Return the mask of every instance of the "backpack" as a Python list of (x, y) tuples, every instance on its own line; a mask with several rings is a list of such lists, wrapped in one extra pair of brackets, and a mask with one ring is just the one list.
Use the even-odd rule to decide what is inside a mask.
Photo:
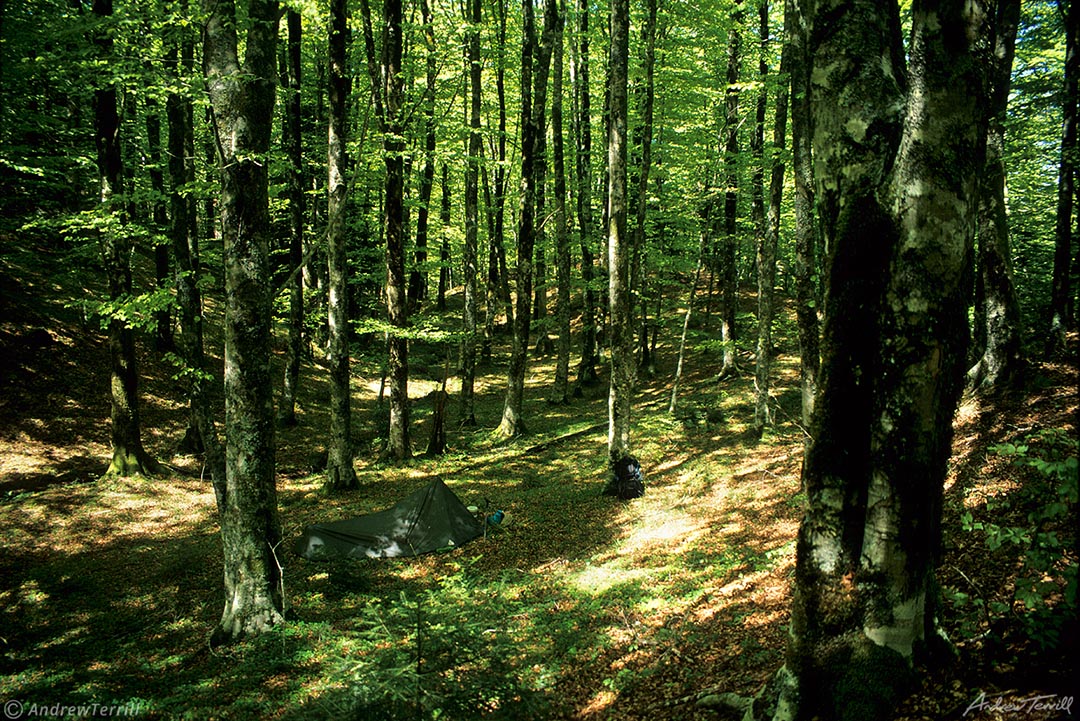
[(612, 495), (624, 500), (630, 500), (644, 495), (645, 487), (641, 466), (636, 458), (632, 456), (626, 456), (615, 463), (612, 475), (603, 493), (605, 495)]

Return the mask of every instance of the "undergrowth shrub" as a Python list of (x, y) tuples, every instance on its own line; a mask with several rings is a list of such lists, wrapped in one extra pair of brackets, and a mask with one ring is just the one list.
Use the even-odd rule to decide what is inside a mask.
[(513, 612), (504, 605), (504, 595), (487, 586), (481, 587), (460, 570), (429, 589), (410, 594), (402, 591), (397, 598), (364, 606), (352, 637), (356, 642), (354, 652), (334, 659), (336, 679), (349, 690), (347, 708), (339, 709), (341, 716), (368, 720), (409, 718), (422, 719), (508, 719), (544, 717), (548, 704), (542, 689), (546, 681), (541, 670), (524, 662), (513, 628)]
[[(986, 504), (987, 514), (1010, 519), (1010, 523), (977, 520), (972, 512), (966, 510), (961, 517), (961, 527), (966, 532), (978, 534), (990, 552), (1012, 551), (1018, 555), (1019, 565), (1012, 597), (1007, 601), (987, 599), (974, 583), (968, 591), (946, 587), (945, 595), (959, 611), (972, 610), (986, 617), (992, 628), (997, 621), (1011, 616), (1017, 620), (1025, 636), (1042, 652), (1062, 647), (1064, 630), (1077, 616), (1077, 562), (1073, 520), (1077, 511), (1078, 493), (1077, 439), (1060, 429), (1051, 429), (1027, 436), (1020, 444), (1007, 443), (993, 446), (988, 450), (1000, 456), (1013, 459), (1014, 466), (1031, 469), (1020, 491), (1012, 495), (991, 497)], [(967, 629), (973, 627), (969, 615)]]

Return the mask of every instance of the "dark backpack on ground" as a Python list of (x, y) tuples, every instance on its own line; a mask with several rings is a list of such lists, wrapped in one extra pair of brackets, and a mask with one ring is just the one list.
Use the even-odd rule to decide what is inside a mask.
[(618, 461), (615, 465), (612, 476), (604, 491), (604, 495), (612, 495), (624, 500), (629, 500), (643, 496), (645, 488), (641, 466), (634, 456), (626, 456)]

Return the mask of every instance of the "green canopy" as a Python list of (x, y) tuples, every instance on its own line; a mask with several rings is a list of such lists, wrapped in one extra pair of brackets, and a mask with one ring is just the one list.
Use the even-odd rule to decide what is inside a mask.
[(307, 526), (293, 548), (299, 556), (312, 560), (322, 560), (336, 558), (381, 558), (416, 555), (445, 548), (463, 545), (484, 533), (482, 522), (475, 517), (440, 478), (413, 493), (391, 508), (363, 516), (329, 523)]

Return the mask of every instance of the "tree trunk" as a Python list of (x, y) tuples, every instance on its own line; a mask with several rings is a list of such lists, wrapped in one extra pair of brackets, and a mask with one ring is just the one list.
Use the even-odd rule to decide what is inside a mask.
[(592, 153), (589, 75), (589, 0), (578, 0), (577, 28), (578, 40), (572, 57), (573, 63), (571, 70), (575, 107), (576, 169), (578, 232), (582, 258), (581, 267), (583, 286), (582, 331), (582, 350), (575, 383), (575, 395), (581, 396), (583, 387), (597, 384), (599, 380), (596, 369), (598, 361), (597, 345), (596, 294), (593, 284), (594, 263), (591, 159)]
[(498, 104), (498, 133), (497, 154), (498, 162), (494, 173), (495, 207), (495, 224), (491, 251), (494, 255), (498, 278), (497, 288), (503, 304), (508, 326), (513, 325), (514, 311), (509, 285), (509, 273), (506, 259), (505, 228), (505, 206), (507, 191), (507, 107), (505, 85), (507, 18), (506, 0), (495, 0), (494, 4), (498, 18), (496, 85)]
[(566, 207), (567, 188), (564, 151), (563, 128), (564, 17), (566, 8), (564, 2), (558, 17), (558, 25), (555, 31), (555, 45), (553, 61), (553, 78), (551, 115), (554, 182), (556, 264), (557, 307), (556, 311), (557, 331), (557, 357), (552, 393), (549, 399), (552, 403), (562, 404), (569, 401), (568, 381), (571, 338), (571, 311), (570, 307), (571, 291), (571, 259)]
[(287, 13), (288, 40), (287, 60), (288, 100), (286, 107), (286, 151), (289, 163), (288, 184), (290, 223), (289, 248), (289, 264), (291, 275), (288, 281), (289, 298), (288, 337), (284, 378), (278, 412), (278, 422), (284, 426), (296, 426), (296, 402), (303, 351), (303, 334), (304, 314), (302, 273), (298, 270), (304, 259), (305, 182), (302, 147), (301, 65), (301, 40), (302, 26), (300, 13), (290, 9)]
[(608, 444), (609, 467), (612, 472), (630, 455), (631, 404), (634, 379), (633, 338), (630, 322), (630, 250), (627, 235), (627, 121), (628, 110), (627, 89), (629, 30), (629, 0), (612, 0), (611, 9), (609, 69), (608, 83), (610, 102), (608, 145), (608, 236), (611, 373), (608, 404), (609, 416)]
[(271, 306), (269, 275), (269, 219), (267, 165), (276, 89), (275, 76), (278, 6), (273, 0), (250, 0), (248, 8), (249, 27), (243, 64), (238, 53), (236, 6), (233, 0), (204, 0), (204, 66), (213, 113), (221, 185), (219, 211), (224, 240), (226, 295), (225, 343), (226, 479), (217, 485), (224, 552), (225, 603), (223, 615), (211, 641), (218, 643), (262, 632), (284, 620), (281, 571), (276, 552), (282, 538), (277, 511), (273, 404), (270, 368)]
[[(147, 141), (148, 172), (154, 197), (152, 204), (151, 220), (154, 234), (160, 237), (165, 235), (168, 222), (164, 176), (161, 155), (161, 120), (157, 99), (147, 98), (146, 103), (146, 114), (145, 121)], [(171, 307), (165, 306), (155, 313), (155, 349), (160, 352), (171, 352), (177, 350), (173, 336)], [(163, 290), (167, 289), (171, 279), (170, 247), (168, 243), (155, 241), (154, 247), (155, 273), (158, 289)]]
[(333, 0), (330, 5), (329, 48), (329, 110), (327, 172), (328, 204), (327, 248), (328, 266), (328, 317), (329, 339), (327, 358), (330, 378), (330, 430), (327, 448), (326, 488), (334, 490), (351, 489), (359, 486), (355, 472), (351, 428), (351, 385), (349, 339), (349, 275), (346, 238), (347, 185), (345, 175), (348, 163), (347, 142), (349, 88), (352, 80), (347, 65), (349, 38), (347, 0)]
[[(496, 321), (499, 303), (499, 273), (498, 256), (494, 247), (495, 229), (495, 204), (490, 174), (485, 163), (481, 161), (480, 174), (480, 185), (484, 198), (484, 209), (487, 226), (486, 269), (486, 283), (484, 287), (484, 326), (480, 340), (479, 363), (485, 364), (491, 362), (493, 342), (496, 330)], [(481, 153), (483, 159), (484, 149), (482, 144)]]
[[(217, 149), (213, 139), (214, 113), (213, 108), (206, 106), (204, 113), (204, 124), (207, 131), (203, 135), (203, 147), (205, 162), (205, 181), (209, 187), (218, 182), (217, 167)], [(216, 203), (212, 193), (204, 194), (202, 218), (203, 223), (202, 238), (218, 241), (222, 239)]]
[[(213, 423), (205, 366), (203, 342), (201, 293), (197, 282), (200, 269), (199, 239), (195, 200), (184, 193), (184, 187), (195, 181), (194, 160), (194, 121), (193, 103), (187, 95), (174, 91), (169, 93), (166, 102), (166, 114), (168, 129), (168, 165), (170, 180), (170, 241), (174, 260), (176, 297), (179, 325), (179, 350), (190, 385), (188, 391), (190, 411), (188, 425), (180, 446), (189, 452), (205, 452), (211, 475), (220, 482), (225, 480), (224, 458)], [(165, 62), (169, 78), (179, 86), (180, 78), (189, 77), (194, 70), (194, 40), (187, 28), (175, 28), (174, 32), (181, 33), (180, 41), (169, 44)], [(180, 15), (187, 14), (187, 2), (181, 2)]]
[(739, 116), (741, 48), (741, 27), (743, 15), (741, 0), (737, 0), (729, 36), (726, 79), (726, 111), (724, 124), (725, 144), (726, 187), (724, 209), (724, 232), (721, 239), (718, 262), (720, 266), (722, 306), (721, 313), (722, 364), (719, 374), (719, 378), (726, 378), (737, 373), (736, 351), (736, 321), (738, 292), (737, 249), (738, 242), (737, 235), (739, 128)]
[(526, 432), (522, 415), (528, 340), (531, 317), (532, 269), (534, 236), (535, 186), (535, 148), (537, 131), (533, 115), (533, 95), (532, 78), (534, 70), (534, 58), (538, 53), (532, 0), (522, 0), (523, 17), (521, 67), (521, 189), (517, 250), (516, 293), (516, 306), (514, 311), (511, 355), (509, 364), (507, 389), (501, 421), (496, 433), (503, 438), (510, 438)]
[(537, 136), (536, 193), (536, 210), (535, 215), (537, 226), (534, 244), (535, 253), (534, 264), (534, 296), (533, 305), (534, 327), (536, 331), (536, 342), (533, 354), (537, 357), (549, 355), (553, 350), (553, 344), (549, 336), (549, 324), (547, 308), (548, 300), (548, 277), (546, 260), (549, 216), (546, 207), (546, 179), (547, 175), (546, 118)]
[[(770, 375), (772, 352), (772, 328), (777, 246), (779, 241), (781, 205), (785, 170), (783, 157), (786, 135), (788, 92), (785, 84), (778, 87), (774, 118), (769, 197), (767, 218), (760, 218), (762, 225), (758, 232), (757, 255), (758, 279), (758, 332), (755, 371), (756, 398), (754, 424), (758, 438), (773, 421), (769, 403)], [(757, 121), (762, 134), (756, 139), (763, 151), (763, 132), (768, 68), (766, 58), (769, 31), (768, 2), (764, 0), (759, 8), (759, 31), (761, 46), (760, 74), (763, 86), (757, 109)], [(780, 74), (783, 78), (789, 71), (789, 50), (786, 45), (782, 51)]]
[(481, 65), (480, 46), (481, 0), (468, 0), (468, 30), (466, 44), (467, 67), (470, 109), (465, 186), (465, 242), (463, 258), (464, 272), (464, 337), (462, 345), (462, 382), (460, 420), (462, 425), (471, 427), (476, 425), (474, 388), (476, 371), (476, 350), (478, 310), (477, 295), (479, 217), (479, 165), (481, 161)]
[(808, 21), (798, 0), (785, 0), (785, 46), (790, 58), (791, 109), (792, 121), (792, 160), (794, 181), (795, 255), (794, 259), (796, 310), (800, 355), (800, 379), (802, 422), (805, 428), (810, 425), (817, 388), (820, 362), (817, 287), (818, 276), (814, 211), (811, 104), (810, 99), (810, 64), (807, 52), (809, 37)]
[[(687, 307), (684, 318), (677, 357), (677, 362), (668, 409), (669, 414), (675, 415), (677, 411), (679, 386), (683, 369), (686, 345), (693, 308), (694, 301), (704, 264), (706, 250), (709, 246), (712, 223), (711, 217), (713, 204), (711, 197), (703, 202), (699, 215), (701, 223), (699, 245), (696, 265), (693, 278), (687, 297)], [(706, 194), (710, 193), (707, 187)]]
[(447, 447), (446, 428), (446, 409), (449, 402), (449, 395), (443, 387), (434, 391), (431, 395), (433, 401), (432, 424), (432, 429), (427, 448), (426, 454), (433, 457), (444, 454)]
[[(402, 49), (402, 0), (384, 0), (385, 32), (383, 50), (383, 68), (386, 129), (384, 144), (386, 171), (386, 213), (387, 280), (386, 293), (390, 324), (403, 331), (408, 324), (404, 264), (405, 240), (403, 106)], [(390, 386), (390, 423), (389, 452), (395, 459), (402, 460), (411, 456), (409, 424), (408, 375), (408, 339), (393, 335), (390, 340), (389, 364)]]
[(812, 19), (815, 180), (830, 252), (821, 386), (815, 410), (813, 440), (802, 473), (809, 504), (798, 535), (793, 613), (786, 664), (755, 703), (754, 718), (889, 719), (912, 681), (914, 661), (931, 660), (938, 645), (934, 572), (940, 550), (943, 486), (951, 438), (951, 423), (961, 390), (967, 335), (966, 314), (980, 144), (980, 67), (969, 47), (981, 17), (975, 4), (952, 0), (929, 7), (917, 0), (912, 11), (911, 69), (905, 73), (900, 14), (896, 6), (820, 2)]
[[(610, 221), (609, 179), (610, 175), (609, 162), (610, 158), (609, 147), (611, 132), (611, 99), (610, 68), (608, 68), (603, 85), (605, 91), (601, 116), (603, 120), (603, 150), (601, 154), (602, 165), (598, 179), (598, 186), (601, 190), (601, 216), (598, 253), (599, 268), (598, 279), (610, 279), (609, 256), (607, 243)], [(597, 306), (598, 315), (597, 328), (597, 346), (607, 343), (610, 351), (610, 340), (609, 314), (610, 306), (606, 283)], [(610, 33), (611, 17), (610, 5), (605, 21)]]
[(446, 294), (449, 289), (451, 264), (451, 257), (449, 241), (451, 217), (451, 198), (449, 168), (444, 164), (442, 170), (440, 217), (442, 228), (442, 239), (440, 251), (440, 267), (436, 306), (440, 312), (445, 311), (446, 307)]
[[(309, 237), (305, 245), (305, 256), (309, 259), (303, 270), (303, 280), (304, 288), (311, 291), (316, 291), (319, 299), (316, 303), (321, 303), (328, 281), (325, 276), (328, 271), (328, 266), (324, 250), (318, 247), (317, 238)], [(328, 84), (326, 76), (327, 68), (326, 58), (321, 58), (315, 62), (316, 77), (314, 85), (315, 99), (314, 125), (319, 128), (326, 122), (325, 95)], [(313, 173), (311, 177), (311, 186), (313, 202), (310, 203), (310, 223), (312, 228), (320, 228), (325, 226), (325, 202), (326, 194), (322, 189), (320, 180), (326, 176), (320, 173)], [(315, 333), (320, 344), (325, 339), (325, 323)]]
[(427, 296), (427, 242), (429, 231), (430, 202), (434, 183), (436, 139), (436, 125), (434, 116), (437, 73), (437, 58), (430, 0), (422, 0), (420, 4), (423, 24), (423, 35), (427, 53), (426, 64), (426, 94), (424, 100), (425, 144), (419, 191), (420, 195), (417, 213), (414, 259), (414, 267), (409, 278), (408, 296), (410, 306), (415, 309)]
[[(534, 352), (537, 357), (549, 355), (553, 350), (553, 344), (548, 333), (549, 327), (547, 307), (548, 301), (548, 279), (546, 257), (548, 249), (547, 244), (547, 232), (549, 217), (546, 206), (546, 191), (548, 164), (547, 154), (546, 107), (547, 87), (538, 88), (534, 98), (534, 111), (539, 103), (542, 107), (537, 128), (534, 171), (536, 176), (534, 183), (535, 191), (535, 218), (536, 228), (534, 242), (534, 286), (533, 319), (536, 332), (536, 343)], [(545, 25), (541, 42), (542, 51), (551, 56), (554, 37), (545, 17)]]
[(988, 120), (984, 168), (980, 175), (978, 226), (978, 285), (976, 319), (981, 357), (968, 372), (969, 383), (975, 388), (990, 389), (1009, 384), (1019, 379), (1023, 365), (1020, 331), (1020, 307), (1014, 284), (1007, 211), (1005, 202), (1006, 174), (1004, 162), (1005, 135), (1004, 124), (1009, 93), (1016, 36), (1020, 13), (1020, 0), (998, 0), (993, 23), (987, 23), (991, 56), (988, 62), (989, 100), (986, 109)]
[(657, 28), (657, 0), (647, 0), (645, 21), (641, 31), (645, 55), (642, 63), (645, 80), (641, 105), (641, 114), (639, 138), (640, 160), (635, 202), (636, 214), (634, 232), (631, 241), (634, 257), (633, 274), (637, 276), (637, 281), (631, 284), (636, 287), (639, 300), (639, 343), (638, 368), (643, 374), (651, 376), (655, 369), (649, 346), (648, 297), (646, 290), (647, 282), (647, 269), (643, 267), (648, 255), (646, 247), (646, 227), (648, 196), (648, 187), (652, 157), (654, 106), (655, 51)]
[(496, 433), (503, 438), (510, 438), (526, 432), (523, 415), (524, 383), (532, 309), (532, 266), (536, 232), (537, 148), (544, 125), (547, 84), (555, 23), (558, 13), (557, 0), (546, 0), (543, 39), (537, 43), (532, 0), (523, 0), (524, 34), (522, 49), (522, 65), (521, 194), (519, 220), (517, 270), (517, 291), (511, 357), (509, 365), (507, 389), (502, 418)]
[(513, 310), (507, 275), (504, 232), (505, 226), (506, 144), (505, 50), (506, 40), (506, 13), (505, 0), (495, 0), (492, 4), (497, 22), (495, 73), (498, 110), (498, 129), (497, 140), (492, 140), (489, 145), (492, 157), (497, 160), (494, 171), (494, 180), (490, 177), (486, 166), (482, 165), (481, 170), (488, 223), (487, 278), (484, 333), (481, 350), (481, 362), (490, 362), (497, 317), (501, 307), (507, 318), (507, 328), (512, 324)]
[(1065, 334), (1072, 324), (1071, 312), (1070, 272), (1073, 212), (1077, 167), (1076, 156), (1078, 147), (1077, 130), (1078, 99), (1080, 95), (1080, 37), (1080, 10), (1075, 2), (1058, 1), (1065, 17), (1066, 31), (1066, 51), (1064, 90), (1062, 96), (1062, 135), (1058, 187), (1054, 264), (1050, 308), (1050, 326), (1045, 351), (1049, 356), (1065, 349)]
[[(115, 85), (110, 85), (94, 90), (95, 132), (99, 186), (99, 200), (104, 213), (112, 215), (114, 222), (107, 224), (101, 234), (110, 301), (120, 302), (132, 292), (131, 241), (126, 232), (123, 207), (123, 168), (120, 140), (120, 119)], [(142, 447), (138, 389), (139, 378), (133, 330), (118, 316), (109, 321), (109, 347), (111, 363), (111, 426), (112, 458), (106, 476), (154, 475), (161, 469)], [(112, 61), (113, 41), (104, 31), (95, 35), (94, 40), (103, 63)], [(93, 13), (103, 18), (113, 15), (112, 0), (94, 0)]]
[[(388, 368), (390, 386), (388, 455), (400, 461), (411, 457), (409, 426), (408, 374), (408, 339), (403, 335), (408, 323), (407, 291), (405, 274), (404, 137), (404, 83), (402, 75), (403, 34), (403, 12), (401, 0), (383, 0), (381, 61), (376, 61), (374, 37), (368, 0), (361, 0), (368, 70), (372, 84), (375, 113), (381, 124), (385, 165), (384, 204), (387, 279), (386, 296), (389, 323), (397, 329), (389, 337)], [(440, 278), (440, 304), (445, 302), (445, 286)]]

